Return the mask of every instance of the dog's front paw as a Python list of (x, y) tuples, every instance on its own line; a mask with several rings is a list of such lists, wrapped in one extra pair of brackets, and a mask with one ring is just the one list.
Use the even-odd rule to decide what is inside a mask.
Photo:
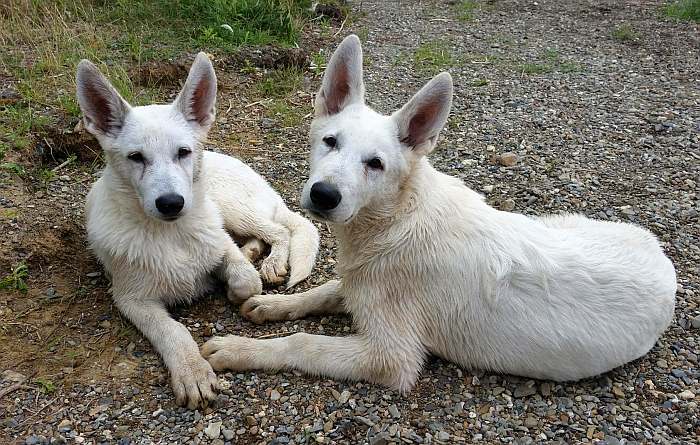
[(225, 337), (214, 337), (206, 342), (201, 349), (202, 356), (206, 358), (214, 369), (218, 371), (224, 370), (241, 371), (251, 369), (252, 359), (255, 353), (255, 340), (249, 338), (230, 335)]
[(287, 262), (285, 258), (278, 256), (269, 255), (262, 263), (260, 273), (264, 281), (271, 284), (276, 285), (284, 283), (286, 276), (288, 272), (287, 267)]
[(293, 299), (299, 297), (288, 295), (257, 295), (249, 299), (241, 306), (240, 313), (245, 317), (258, 325), (267, 321), (293, 320), (301, 318), (305, 315), (300, 312), (298, 306)]
[(235, 303), (241, 302), (253, 296), (262, 292), (262, 284), (260, 276), (252, 264), (246, 261), (242, 261), (233, 265), (230, 265), (228, 269), (227, 294), (229, 300)]
[(200, 406), (205, 407), (211, 401), (215, 399), (215, 393), (219, 388), (219, 382), (210, 364), (200, 356), (185, 359), (170, 370), (171, 374), (171, 383), (176, 399), (176, 403), (181, 406), (185, 405), (190, 409), (195, 409)]

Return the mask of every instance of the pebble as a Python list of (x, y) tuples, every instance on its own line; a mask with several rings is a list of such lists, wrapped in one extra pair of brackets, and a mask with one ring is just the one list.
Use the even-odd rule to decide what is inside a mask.
[(529, 382), (527, 383), (518, 385), (512, 395), (517, 398), (527, 397), (536, 394), (536, 389), (533, 382)]
[(279, 400), (281, 397), (281, 396), (280, 392), (274, 389), (270, 392), (270, 400), (275, 401)]
[(700, 329), (700, 315), (698, 315), (694, 317), (691, 322), (691, 326), (696, 329)]
[(690, 390), (684, 390), (678, 394), (678, 397), (683, 400), (691, 400), (695, 398), (695, 394)]
[(230, 441), (235, 437), (235, 433), (233, 430), (229, 429), (223, 429), (221, 432), (221, 433), (226, 441)]
[(506, 152), (501, 154), (498, 158), (498, 162), (503, 166), (509, 167), (514, 166), (518, 161), (518, 155), (512, 152)]
[(395, 419), (397, 419), (401, 417), (401, 413), (400, 412), (395, 404), (393, 404), (388, 407), (389, 414)]
[(220, 421), (216, 421), (218, 422), (210, 422), (206, 428), (205, 427), (204, 432), (210, 439), (214, 439), (219, 437), (221, 430), (222, 422)]

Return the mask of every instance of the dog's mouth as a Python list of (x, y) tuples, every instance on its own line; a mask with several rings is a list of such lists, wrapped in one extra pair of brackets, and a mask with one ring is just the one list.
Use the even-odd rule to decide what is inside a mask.
[(166, 222), (173, 222), (179, 219), (182, 215), (177, 215), (175, 216), (159, 216), (159, 219)]
[(347, 218), (341, 222), (336, 221), (330, 218), (327, 213), (312, 209), (304, 209), (305, 211), (311, 218), (321, 222), (337, 224), (345, 225), (352, 221), (356, 215), (355, 213), (352, 214)]

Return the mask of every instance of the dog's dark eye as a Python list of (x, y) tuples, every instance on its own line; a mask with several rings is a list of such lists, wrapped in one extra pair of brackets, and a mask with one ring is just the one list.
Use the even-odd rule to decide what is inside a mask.
[(131, 152), (133, 153), (129, 153), (127, 157), (128, 159), (134, 162), (142, 163), (144, 162), (144, 158), (142, 154), (139, 152)]
[(323, 138), (323, 142), (327, 145), (332, 148), (336, 147), (337, 143), (337, 141), (335, 137), (333, 136), (327, 136)]
[(183, 147), (178, 149), (178, 156), (180, 159), (184, 159), (185, 158), (191, 154), (191, 150), (187, 148)]
[(366, 165), (371, 168), (377, 170), (383, 170), (383, 164), (380, 158), (376, 157), (375, 157), (371, 159), (367, 161), (366, 160)]

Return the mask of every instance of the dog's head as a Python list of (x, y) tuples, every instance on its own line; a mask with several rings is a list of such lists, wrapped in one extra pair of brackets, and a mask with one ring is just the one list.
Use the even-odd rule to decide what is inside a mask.
[(317, 218), (339, 224), (348, 224), (363, 208), (378, 207), (397, 198), (401, 188), (416, 162), (433, 150), (450, 111), (452, 98), (452, 79), (448, 73), (441, 73), (428, 82), (407, 104), (390, 116), (381, 115), (365, 105), (362, 69), (362, 50), (359, 39), (354, 35), (349, 35), (339, 46), (331, 58), (315, 101), (315, 116), (311, 126), (311, 173), (302, 193), (302, 206)]
[(198, 182), (202, 156), (201, 142), (205, 137), (215, 117), (215, 103), (217, 84), (213, 67), (206, 54), (199, 52), (190, 70), (185, 85), (173, 103), (166, 105), (130, 106), (94, 65), (85, 59), (80, 62), (77, 69), (77, 96), (84, 118), (84, 127), (97, 138), (106, 154), (107, 164), (123, 185), (130, 187), (139, 199), (146, 215), (166, 221), (173, 220), (187, 213), (193, 203), (193, 184)]

